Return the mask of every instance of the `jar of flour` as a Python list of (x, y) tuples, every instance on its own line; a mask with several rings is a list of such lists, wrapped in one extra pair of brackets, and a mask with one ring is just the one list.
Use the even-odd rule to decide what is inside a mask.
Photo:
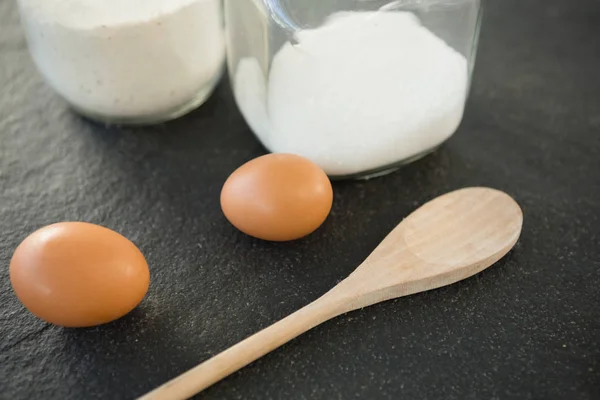
[(37, 67), (49, 85), (78, 111), (89, 118), (107, 123), (130, 124), (154, 123), (177, 117), (204, 103), (221, 76), (225, 53), (221, 0), (18, 0), (22, 19), (32, 57)]
[(480, 0), (421, 0), (417, 1), (347, 0), (225, 0), (225, 17), (227, 27), (229, 66), (236, 101), (249, 126), (269, 151), (299, 154), (316, 162), (333, 178), (366, 177), (382, 174), (433, 151), (456, 131), (461, 121), (468, 92), (479, 30), (481, 11)]

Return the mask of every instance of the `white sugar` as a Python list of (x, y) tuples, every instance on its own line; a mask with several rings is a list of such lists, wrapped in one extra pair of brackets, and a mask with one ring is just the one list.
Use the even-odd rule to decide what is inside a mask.
[(286, 43), (275, 56), (267, 80), (256, 58), (244, 58), (238, 65), (235, 77), (235, 93), (238, 104), (248, 123), (265, 146), (273, 152), (289, 152), (302, 155), (316, 162), (330, 175), (347, 175), (371, 170), (413, 157), (434, 148), (453, 134), (461, 121), (468, 87), (468, 68), (466, 58), (424, 27), (411, 12), (345, 12), (333, 15), (323, 27), (298, 32), (296, 44)]

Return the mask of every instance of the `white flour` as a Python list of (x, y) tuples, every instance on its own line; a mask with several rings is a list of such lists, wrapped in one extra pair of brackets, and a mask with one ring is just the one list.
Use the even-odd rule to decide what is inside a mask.
[(424, 27), (411, 12), (345, 12), (333, 15), (321, 28), (302, 31), (297, 34), (298, 44), (286, 43), (274, 57), (268, 80), (255, 57), (242, 59), (238, 65), (234, 80), (236, 101), (252, 129), (267, 148), (274, 152), (292, 152), (306, 157), (317, 163), (330, 175), (347, 175), (366, 171), (404, 160), (432, 149), (453, 134), (461, 121), (468, 88), (468, 68), (466, 58)]
[(151, 118), (170, 113), (209, 94), (220, 75), (224, 54), (224, 40), (220, 0), (19, 0), (22, 18), (32, 55), (39, 69), (51, 86), (76, 107), (87, 113), (117, 118)]

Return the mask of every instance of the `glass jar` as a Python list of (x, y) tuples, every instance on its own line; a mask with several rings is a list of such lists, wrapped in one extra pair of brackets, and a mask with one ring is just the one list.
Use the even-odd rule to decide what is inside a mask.
[(156, 123), (177, 117), (197, 107), (207, 99), (221, 76), (225, 57), (225, 43), (221, 0), (18, 0), (23, 25), (34, 62), (48, 84), (80, 113), (92, 119), (107, 123), (128, 124)]
[(481, 13), (480, 0), (414, 0), (392, 1), (370, 0), (224, 0), (230, 77), (236, 101), (249, 126), (267, 149), (273, 152), (288, 152), (305, 156), (318, 164), (333, 178), (368, 177), (389, 172), (434, 150), (456, 131), (461, 121), (468, 92), (477, 43)]

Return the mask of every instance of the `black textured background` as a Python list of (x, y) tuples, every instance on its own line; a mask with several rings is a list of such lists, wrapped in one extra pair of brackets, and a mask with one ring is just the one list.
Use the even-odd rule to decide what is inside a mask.
[[(0, 0), (0, 369), (0, 397), (4, 399), (125, 399), (137, 396), (313, 300), (353, 270), (397, 222), (424, 201), (447, 191), (470, 185), (486, 185), (505, 190), (521, 202), (526, 218), (521, 242), (506, 259), (476, 277), (453, 286), (371, 307), (324, 324), (206, 391), (201, 399), (600, 399), (600, 201), (600, 0), (488, 0), (478, 61), (468, 110), (458, 134), (436, 153), (392, 175), (370, 181), (336, 183), (333, 213), (323, 227), (309, 238), (289, 244), (273, 244), (251, 239), (235, 231), (222, 216), (218, 203), (221, 184), (236, 167), (263, 152), (235, 107), (226, 81), (204, 107), (180, 120), (147, 129), (108, 129), (88, 123), (71, 113), (40, 79), (29, 60), (13, 0)], [(8, 263), (16, 245), (36, 228), (61, 220), (83, 220), (105, 225), (131, 238), (147, 256), (152, 272), (151, 290), (139, 309), (115, 323), (93, 329), (73, 330), (50, 326), (31, 316), (14, 297), (8, 279)]]

